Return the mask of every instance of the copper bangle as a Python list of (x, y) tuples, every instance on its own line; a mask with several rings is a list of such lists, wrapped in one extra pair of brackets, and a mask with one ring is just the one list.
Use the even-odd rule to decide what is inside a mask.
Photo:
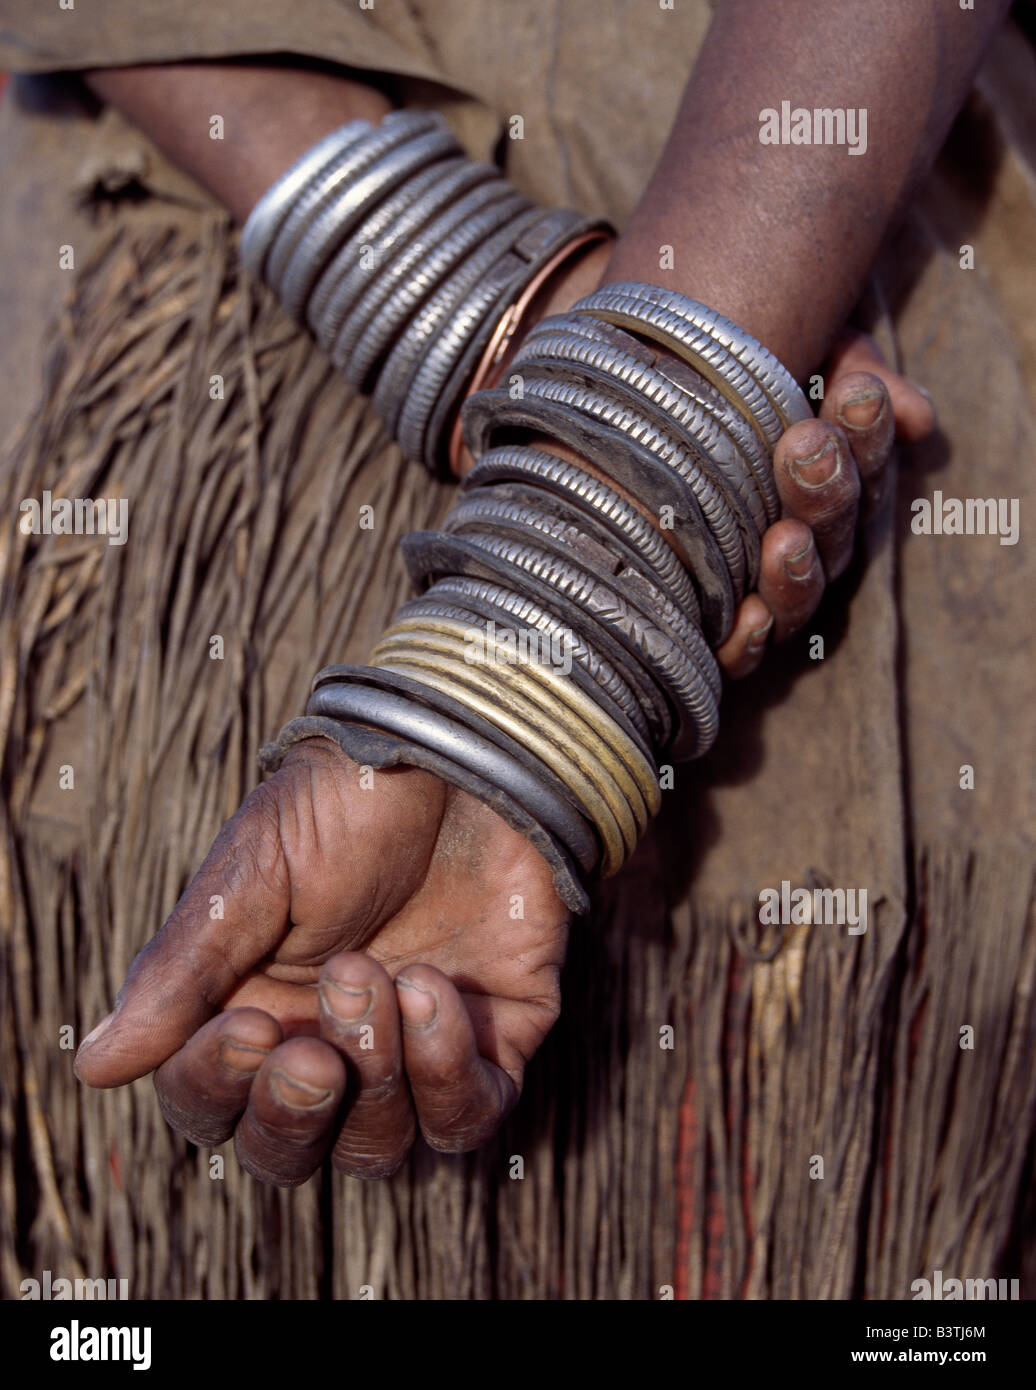
[[(503, 312), (481, 357), (460, 404), (476, 391), (480, 390), (488, 377), (504, 356), (509, 346), (521, 327), (530, 303), (553, 274), (560, 269), (581, 249), (587, 245), (611, 239), (612, 232), (599, 227), (582, 233), (560, 248), (537, 272), (522, 290), (518, 298)], [(463, 446), (463, 434), (458, 406), (450, 433), (448, 460), (451, 473), (456, 474), (460, 453)]]

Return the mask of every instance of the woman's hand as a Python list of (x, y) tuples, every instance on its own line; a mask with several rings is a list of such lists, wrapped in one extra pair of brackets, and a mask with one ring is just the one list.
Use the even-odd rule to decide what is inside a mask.
[[(816, 610), (827, 583), (837, 578), (848, 566), (858, 525), (876, 512), (885, 494), (894, 440), (917, 443), (931, 432), (936, 422), (930, 398), (915, 383), (887, 366), (875, 342), (866, 334), (846, 329), (822, 372), (824, 394), (817, 419), (794, 424), (778, 442), (773, 461), (784, 516), (764, 533), (758, 591), (746, 596), (736, 611), (731, 633), (715, 655), (727, 677), (742, 678), (758, 668), (770, 640), (781, 641), (798, 631)], [(545, 317), (564, 312), (607, 280), (611, 243), (592, 249), (572, 267), (558, 274), (530, 310), (529, 318), (494, 375), (491, 385), (503, 382), (525, 333)], [(568, 447), (539, 436), (535, 444), (597, 471)], [(469, 451), (463, 449), (459, 469), (461, 477), (474, 465)]]
[(759, 666), (769, 640), (780, 641), (798, 631), (816, 610), (826, 585), (843, 573), (850, 561), (857, 527), (880, 507), (887, 488), (893, 441), (917, 442), (934, 429), (935, 417), (929, 398), (914, 382), (888, 368), (872, 338), (847, 330), (823, 373), (825, 391), (818, 418), (792, 425), (779, 441), (774, 456), (774, 468), (784, 516), (764, 533), (758, 591), (745, 597), (736, 612), (733, 628), (716, 656), (726, 675), (736, 679), (747, 675)]
[(239, 1162), (258, 1179), (287, 1186), (304, 1182), (330, 1154), (334, 1166), (357, 1177), (384, 1177), (399, 1168), (419, 1129), (433, 1149), (471, 1150), (487, 1139), (519, 1098), (525, 1066), (559, 1014), (559, 972), (566, 947), (568, 915), (555, 893), (549, 867), (533, 847), (481, 802), (420, 770), (362, 771), (329, 740), (312, 739), (293, 746), (275, 776), (256, 789), (221, 831), (201, 868), (161, 930), (134, 960), (113, 1012), (83, 1043), (76, 1058), (76, 1075), (91, 1086), (118, 1086), (153, 1071), (160, 1102), (169, 1124), (196, 1144), (218, 1145), (233, 1135)]

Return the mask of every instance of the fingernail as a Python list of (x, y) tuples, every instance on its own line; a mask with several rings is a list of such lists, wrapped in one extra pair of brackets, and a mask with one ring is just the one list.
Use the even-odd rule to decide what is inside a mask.
[(877, 420), (882, 412), (887, 397), (885, 393), (873, 392), (856, 396), (845, 402), (838, 412), (838, 418), (843, 425), (851, 429), (862, 429), (872, 426)]
[(288, 1075), (280, 1069), (274, 1069), (271, 1076), (271, 1088), (277, 1098), (283, 1103), (293, 1108), (312, 1109), (324, 1103), (334, 1094), (330, 1088), (317, 1088)]
[(319, 985), (319, 995), (328, 1010), (337, 1018), (343, 1021), (352, 1022), (359, 1020), (369, 1012), (373, 1003), (373, 989), (369, 986), (360, 990), (331, 979), (324, 978)]
[(762, 626), (750, 632), (747, 643), (748, 650), (754, 652), (759, 650), (765, 646), (769, 635), (774, 625), (774, 618), (772, 613), (767, 622)]
[(218, 1056), (221, 1063), (234, 1072), (250, 1074), (257, 1070), (268, 1053), (268, 1049), (241, 1042), (229, 1037), (221, 1042), (218, 1049)]
[(108, 1029), (112, 1022), (114, 1017), (114, 1011), (103, 1018), (87, 1036), (82, 1041), (80, 1045), (80, 1051), (84, 1050), (92, 1044)]
[(809, 576), (813, 566), (815, 551), (812, 536), (804, 548), (799, 552), (784, 559), (784, 568), (789, 577), (796, 580), (803, 580)]
[(396, 982), (400, 1007), (406, 1025), (417, 1027), (428, 1027), (434, 1020), (437, 1013), (437, 1001), (435, 995), (430, 991), (410, 980), (397, 977)]
[(810, 455), (789, 460), (789, 469), (797, 481), (806, 488), (814, 488), (826, 485), (836, 477), (841, 468), (841, 452), (835, 439), (831, 436), (819, 450)]

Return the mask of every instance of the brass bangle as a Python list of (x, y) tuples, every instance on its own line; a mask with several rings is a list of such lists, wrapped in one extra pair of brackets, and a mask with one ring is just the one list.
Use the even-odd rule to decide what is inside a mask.
[[(577, 796), (583, 796), (587, 784), (601, 797), (620, 832), (624, 849), (623, 858), (635, 848), (639, 833), (633, 809), (617, 781), (606, 766), (562, 725), (560, 729), (547, 725), (541, 712), (520, 682), (507, 687), (483, 669), (465, 663), (463, 656), (424, 649), (400, 639), (398, 643), (387, 644), (380, 659), (395, 664), (425, 664), (464, 689), (470, 702), (478, 695), (507, 718), (519, 721), (524, 728), (522, 739), (525, 746), (555, 771)], [(507, 729), (514, 738), (519, 734)]]
[[(525, 717), (597, 784), (620, 824), (630, 850), (646, 828), (649, 817), (642, 795), (619, 756), (587, 726), (574, 727), (573, 712), (547, 692), (525, 678), (523, 666), (490, 674), (483, 665), (466, 661), (459, 644), (454, 648), (447, 639), (417, 638), (407, 634), (386, 643), (384, 654), (390, 660), (442, 659), (463, 684), (476, 688), (492, 698), (502, 694), (522, 710)], [(555, 741), (554, 729), (564, 730), (564, 735)], [(630, 829), (634, 839), (629, 843)]]
[(486, 696), (471, 688), (475, 683), (461, 680), (461, 672), (441, 657), (405, 651), (398, 655), (382, 652), (380, 643), (372, 657), (372, 663), (408, 674), (460, 700), (520, 743), (553, 770), (572, 793), (596, 828), (602, 844), (602, 873), (607, 877), (618, 871), (637, 839), (632, 815), (627, 805), (625, 833), (612, 803), (623, 799), (615, 786), (611, 801), (573, 759), (568, 749), (546, 737), (518, 714), (498, 703), (501, 692), (498, 682)]
[[(580, 738), (609, 769), (622, 787), (634, 812), (640, 833), (644, 831), (651, 815), (657, 814), (661, 805), (661, 795), (654, 768), (615, 722), (573, 683), (544, 663), (522, 662), (519, 668), (543, 689), (535, 699), (545, 711), (563, 724), (574, 716), (587, 730)], [(419, 627), (422, 639), (435, 651), (441, 642), (454, 651), (469, 644), (471, 627), (456, 619), (415, 614), (408, 623), (395, 625), (386, 632), (385, 639), (405, 630), (408, 642), (412, 640), (415, 629)], [(507, 648), (485, 628), (478, 627), (479, 639), (503, 656), (497, 665), (500, 677), (505, 680), (515, 669), (515, 663), (507, 658)]]

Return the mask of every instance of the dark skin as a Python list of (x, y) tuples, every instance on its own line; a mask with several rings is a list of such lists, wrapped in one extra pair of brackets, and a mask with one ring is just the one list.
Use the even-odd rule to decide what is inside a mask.
[[(76, 1072), (89, 1086), (115, 1086), (152, 1072), (169, 1123), (196, 1143), (217, 1144), (233, 1136), (241, 1164), (258, 1178), (283, 1184), (303, 1182), (329, 1154), (336, 1167), (359, 1176), (382, 1176), (396, 1169), (419, 1131), (434, 1148), (459, 1152), (485, 1141), (518, 1098), (526, 1065), (557, 1016), (568, 919), (539, 853), (478, 801), (423, 772), (399, 769), (366, 778), (330, 740), (296, 744), (275, 776), (254, 791), (226, 827), (164, 927), (133, 963), (115, 1010), (77, 1055)], [(539, 315), (565, 307), (602, 281), (625, 278), (668, 283), (739, 321), (801, 376), (828, 355), (820, 418), (793, 426), (778, 444), (774, 463), (785, 516), (765, 533), (759, 591), (745, 598), (719, 657), (728, 676), (745, 675), (759, 664), (768, 641), (798, 630), (850, 558), (856, 525), (885, 492), (892, 438), (921, 439), (934, 424), (929, 401), (844, 324), (884, 233), (937, 150), (1005, 5), (965, 14), (950, 0), (873, 3), (729, 0), (718, 12), (658, 169), (618, 244), (593, 252), (555, 281), (536, 308)], [(243, 218), (275, 176), (325, 132), (358, 115), (379, 121), (389, 103), (359, 83), (305, 72), (204, 66), (94, 73), (90, 82)], [(788, 93), (802, 106), (866, 106), (870, 115), (870, 153), (854, 159), (837, 147), (762, 147), (758, 140), (758, 110)], [(200, 115), (219, 110), (229, 139), (213, 143)], [(659, 271), (660, 245), (674, 246), (674, 271)], [(224, 918), (211, 920), (210, 901), (224, 900)]]

